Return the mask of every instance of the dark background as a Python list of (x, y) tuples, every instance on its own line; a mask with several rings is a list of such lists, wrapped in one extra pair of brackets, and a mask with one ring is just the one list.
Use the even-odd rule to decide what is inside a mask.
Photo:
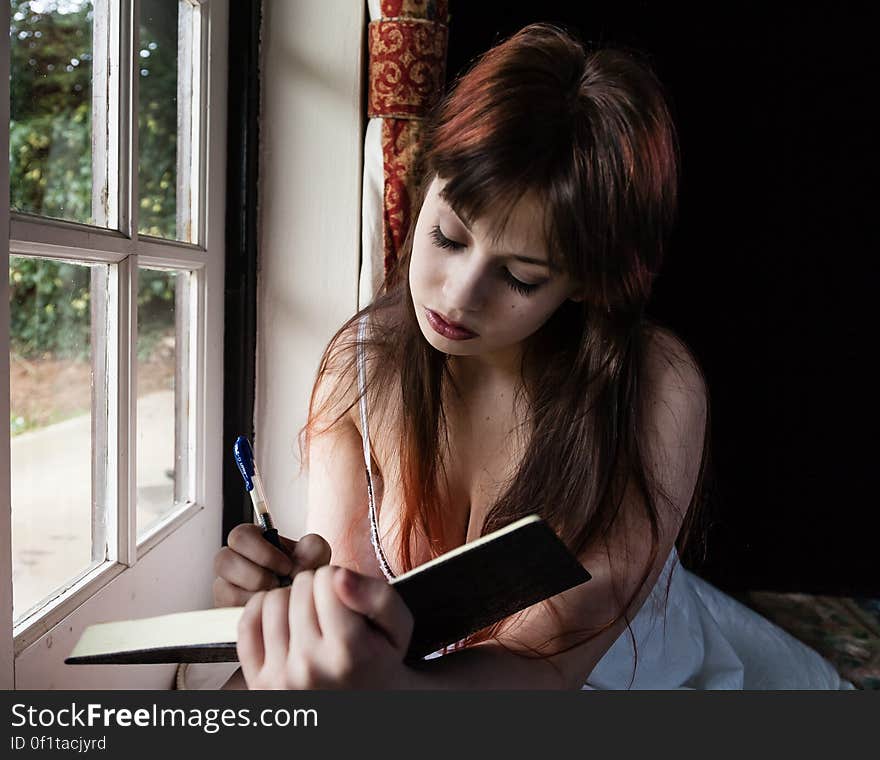
[(877, 219), (878, 62), (866, 5), (834, 4), (768, 9), (765, 4), (727, 3), (676, 9), (665, 3), (464, 2), (451, 2), (448, 66), (450, 81), (478, 54), (529, 22), (546, 21), (564, 25), (583, 39), (638, 48), (646, 54), (668, 91), (681, 145), (682, 173), (679, 220), (650, 310), (688, 342), (706, 371), (711, 401), (715, 483), (708, 504), (708, 559), (695, 570), (717, 585), (731, 591), (764, 589), (880, 596), (880, 523), (874, 487), (877, 417), (872, 301), (877, 285)]

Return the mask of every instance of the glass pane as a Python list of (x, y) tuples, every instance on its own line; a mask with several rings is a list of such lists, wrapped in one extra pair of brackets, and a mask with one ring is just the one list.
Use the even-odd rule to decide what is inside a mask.
[(92, 101), (93, 5), (92, 0), (11, 0), (10, 146), (10, 203), (13, 210), (77, 222), (94, 223), (93, 207)]
[(138, 299), (137, 398), (137, 523), (139, 540), (187, 499), (186, 487), (187, 463), (185, 435), (188, 420), (187, 405), (182, 401), (186, 383), (178, 383), (178, 375), (187, 364), (186, 338), (178, 327), (186, 311), (185, 297), (190, 277), (189, 273), (140, 268), (139, 273)]
[(142, 234), (187, 242), (198, 242), (194, 220), (197, 216), (198, 174), (194, 119), (200, 106), (194, 67), (198, 49), (197, 20), (198, 9), (184, 0), (140, 0), (139, 75), (139, 212), (138, 230)]
[(104, 320), (95, 318), (102, 307), (101, 282), (106, 283), (107, 267), (100, 265), (89, 266), (49, 260), (10, 256), (9, 275), (10, 297), (10, 400), (12, 535), (14, 619), (18, 619), (52, 593), (69, 585), (76, 577), (105, 559), (104, 517), (93, 521), (93, 420), (93, 360), (103, 344), (91, 331)]

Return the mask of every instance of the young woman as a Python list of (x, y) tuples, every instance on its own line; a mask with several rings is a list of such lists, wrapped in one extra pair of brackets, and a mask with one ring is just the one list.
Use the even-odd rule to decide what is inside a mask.
[[(588, 50), (558, 28), (533, 24), (485, 54), (439, 106), (425, 137), (418, 213), (401, 257), (375, 300), (341, 327), (329, 344), (318, 372), (303, 440), (309, 472), (307, 535), (278, 552), (250, 525), (236, 527), (216, 561), (215, 601), (219, 605), (246, 604), (237, 642), (245, 682), (252, 688), (646, 688), (758, 686), (770, 671), (769, 686), (837, 686), (840, 681), (822, 658), (678, 565), (677, 558), (694, 524), (708, 442), (708, 393), (697, 361), (677, 337), (648, 320), (645, 311), (676, 210), (678, 162), (674, 128), (661, 87), (650, 69), (634, 55), (609, 49)], [(542, 515), (592, 574), (592, 581), (534, 606), (412, 667), (403, 662), (413, 620), (387, 579), (534, 511)], [(276, 573), (295, 574), (291, 588), (277, 588)], [(747, 627), (756, 643), (745, 649), (740, 638)], [(755, 651), (766, 657), (753, 669)]]

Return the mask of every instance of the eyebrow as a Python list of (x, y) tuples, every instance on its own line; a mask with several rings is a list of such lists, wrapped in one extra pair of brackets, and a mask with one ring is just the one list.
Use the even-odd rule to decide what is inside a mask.
[[(547, 260), (516, 254), (503, 253), (502, 257), (508, 259), (514, 259), (525, 263), (532, 264), (548, 268), (552, 271), (559, 271)], [(455, 212), (450, 205), (446, 202), (447, 206), (449, 210), (467, 230), (471, 234), (473, 234), (470, 226), (466, 220), (459, 214)]]

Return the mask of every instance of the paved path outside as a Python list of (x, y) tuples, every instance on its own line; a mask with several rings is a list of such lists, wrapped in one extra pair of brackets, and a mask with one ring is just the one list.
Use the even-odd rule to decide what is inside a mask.
[[(12, 505), (13, 529), (12, 535), (14, 612), (16, 618), (91, 565), (92, 498), (91, 493), (91, 416), (86, 414), (11, 438)], [(172, 508), (173, 481), (168, 472), (174, 468), (174, 391), (161, 391), (140, 397), (137, 403), (138, 425), (138, 494), (137, 517), (139, 534)]]

